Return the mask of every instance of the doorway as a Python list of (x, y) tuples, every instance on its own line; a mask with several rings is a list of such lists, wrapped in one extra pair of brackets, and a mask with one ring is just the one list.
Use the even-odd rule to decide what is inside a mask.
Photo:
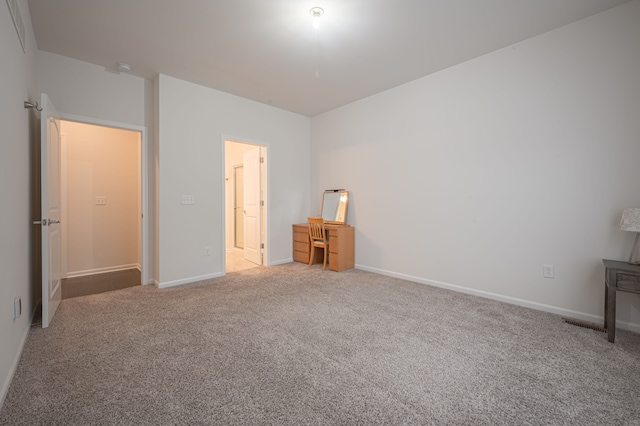
[(225, 272), (234, 272), (257, 267), (266, 263), (267, 208), (267, 154), (266, 146), (244, 141), (225, 139), (224, 144), (225, 172)]
[(63, 284), (62, 297), (67, 298), (109, 291), (144, 284), (143, 215), (143, 131), (65, 120), (61, 120), (62, 219), (64, 224), (62, 235), (61, 260)]

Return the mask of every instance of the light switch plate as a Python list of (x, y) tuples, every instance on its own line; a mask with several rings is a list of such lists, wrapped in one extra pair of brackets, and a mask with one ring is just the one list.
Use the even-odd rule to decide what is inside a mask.
[(181, 204), (184, 205), (191, 205), (195, 204), (195, 199), (194, 195), (181, 195)]

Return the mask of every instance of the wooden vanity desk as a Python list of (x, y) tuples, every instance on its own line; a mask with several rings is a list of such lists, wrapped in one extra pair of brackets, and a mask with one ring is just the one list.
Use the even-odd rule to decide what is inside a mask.
[[(354, 228), (349, 225), (333, 225), (327, 224), (325, 227), (328, 234), (329, 244), (329, 258), (328, 256), (329, 269), (338, 272), (345, 270), (354, 268), (355, 264), (354, 257)], [(310, 247), (308, 224), (293, 224), (293, 260), (307, 264), (309, 263)], [(314, 259), (313, 263), (323, 263), (323, 251), (316, 249), (314, 255)]]

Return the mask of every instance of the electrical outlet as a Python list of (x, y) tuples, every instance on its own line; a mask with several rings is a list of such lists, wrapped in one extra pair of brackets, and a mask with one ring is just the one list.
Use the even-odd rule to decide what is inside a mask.
[(210, 251), (210, 247), (205, 247), (204, 250), (204, 255), (206, 256), (210, 256), (211, 252)]
[(543, 277), (545, 278), (549, 278), (553, 279), (555, 276), (555, 269), (554, 265), (543, 265)]
[(105, 205), (107, 204), (106, 200), (106, 196), (96, 196), (95, 199), (95, 204), (98, 205)]
[(13, 314), (13, 318), (16, 319), (20, 317), (21, 315), (22, 306), (21, 305), (21, 298), (19, 297), (15, 297), (14, 299)]

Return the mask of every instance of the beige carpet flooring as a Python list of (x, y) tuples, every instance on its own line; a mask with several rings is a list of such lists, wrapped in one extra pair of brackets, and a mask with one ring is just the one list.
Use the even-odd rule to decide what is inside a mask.
[(266, 268), (254, 268), (195, 284), (163, 289), (146, 286), (63, 300), (50, 328), (32, 328), (0, 414), (1, 425), (156, 425), (160, 424), (313, 425), (387, 424), (503, 425), (631, 425), (640, 423), (640, 335), (619, 329), (615, 345), (608, 342), (604, 333), (567, 324), (556, 315), (356, 270), (337, 273), (296, 263)]

